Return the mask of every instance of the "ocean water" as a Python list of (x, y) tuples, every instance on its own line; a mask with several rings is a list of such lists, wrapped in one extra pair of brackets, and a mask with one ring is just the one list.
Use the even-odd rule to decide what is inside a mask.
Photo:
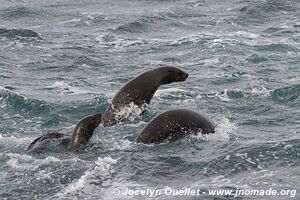
[[(300, 174), (300, 2), (296, 0), (214, 0), (210, 1), (204, 0), (73, 0), (1, 0), (0, 7), (0, 188), (0, 199), (273, 199), (299, 199)], [(42, 154), (29, 154), (24, 151), (31, 141), (46, 132), (59, 131), (70, 134), (78, 120), (87, 115), (97, 112), (104, 112), (108, 103), (117, 91), (129, 80), (144, 71), (155, 68), (159, 63), (177, 66), (190, 74), (189, 78), (184, 82), (161, 86), (155, 95), (145, 115), (125, 123), (106, 128), (98, 127), (86, 150), (80, 154), (46, 152)], [(156, 145), (138, 144), (134, 142), (138, 133), (155, 115), (173, 108), (189, 108), (207, 115), (217, 124), (217, 133), (204, 137), (189, 137), (175, 142)], [(287, 195), (248, 195), (235, 197), (231, 195), (209, 195), (209, 190), (223, 190), (291, 190)], [(157, 191), (176, 190), (188, 188), (203, 191), (200, 195), (157, 194), (151, 198), (149, 194), (125, 194), (129, 190), (138, 192), (149, 188)]]

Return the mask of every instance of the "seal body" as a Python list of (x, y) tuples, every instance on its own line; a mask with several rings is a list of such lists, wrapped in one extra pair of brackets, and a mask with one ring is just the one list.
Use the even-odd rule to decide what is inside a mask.
[(144, 105), (149, 104), (152, 98), (160, 85), (167, 84), (174, 82), (180, 82), (185, 81), (188, 76), (188, 74), (181, 70), (175, 67), (160, 67), (143, 73), (131, 80), (124, 86), (117, 93), (109, 104), (107, 108), (105, 113), (103, 114), (101, 123), (105, 126), (110, 126), (115, 124), (119, 122), (126, 121), (130, 115), (129, 113), (122, 114), (120, 113), (122, 109), (128, 106), (132, 103), (138, 106), (143, 112), (145, 109)]
[(59, 152), (67, 150), (72, 151), (78, 151), (84, 148), (92, 136), (95, 129), (101, 122), (101, 114), (99, 113), (97, 114), (91, 115), (84, 118), (79, 121), (76, 126), (71, 137), (68, 135), (62, 133), (54, 132), (48, 133), (35, 139), (29, 146), (26, 151), (40, 153), (46, 150), (52, 151)]
[(200, 132), (203, 134), (213, 133), (216, 131), (214, 130), (215, 126), (214, 123), (209, 119), (203, 115), (197, 112), (191, 110), (185, 109), (173, 109), (175, 110), (170, 110), (162, 113), (158, 115), (149, 122), (140, 132), (135, 142), (150, 143), (159, 143), (167, 140), (172, 141), (182, 138), (189, 134), (196, 134)]

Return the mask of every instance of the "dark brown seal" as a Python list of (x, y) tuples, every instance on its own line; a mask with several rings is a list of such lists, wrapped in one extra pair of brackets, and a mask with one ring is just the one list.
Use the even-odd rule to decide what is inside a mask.
[(164, 141), (173, 141), (184, 137), (189, 134), (196, 134), (200, 132), (203, 134), (214, 133), (215, 126), (212, 121), (203, 115), (197, 112), (191, 110), (185, 109), (173, 109), (175, 110), (170, 110), (162, 113), (157, 116), (150, 121), (140, 132), (135, 142), (150, 143), (160, 143)]
[(155, 92), (156, 92), (160, 85), (167, 84), (174, 82), (180, 82), (185, 81), (188, 76), (188, 74), (181, 70), (175, 67), (161, 67), (144, 72), (128, 82), (125, 86), (122, 87), (109, 104), (105, 112), (102, 117), (102, 121), (101, 123), (105, 126), (110, 126), (122, 121), (126, 121), (130, 115), (128, 117), (128, 113), (123, 114), (121, 113), (122, 109), (128, 106), (132, 103), (138, 106), (143, 112), (145, 109), (144, 105), (149, 104)]
[[(101, 121), (101, 115), (102, 114), (98, 113), (97, 114), (91, 115), (84, 118), (79, 121), (74, 129), (72, 137), (69, 136), (65, 134), (56, 132), (48, 133), (40, 137), (39, 137), (32, 142), (27, 149), (27, 151), (32, 152), (39, 153), (43, 151), (48, 149), (52, 151), (62, 151), (66, 150), (70, 151), (74, 151), (76, 152), (82, 150), (86, 145), (92, 136), (95, 129), (100, 123)], [(50, 148), (55, 148), (55, 150), (53, 149), (49, 149)]]

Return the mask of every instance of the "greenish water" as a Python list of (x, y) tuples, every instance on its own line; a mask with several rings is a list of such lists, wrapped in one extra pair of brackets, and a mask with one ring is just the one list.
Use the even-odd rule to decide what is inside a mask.
[[(237, 198), (224, 195), (176, 196), (160, 195), (151, 198), (146, 196), (114, 195), (113, 190), (118, 188), (123, 192), (128, 188), (132, 189), (143, 188), (161, 189), (168, 187), (179, 189), (188, 187), (207, 192), (212, 189), (254, 189), (299, 190), (300, 114), (300, 1), (254, 0), (207, 1), (159, 0), (68, 1), (2, 0), (0, 7), (0, 88), (0, 199), (292, 199), (291, 195), (283, 196), (241, 196)], [(104, 112), (108, 103), (117, 91), (129, 80), (141, 72), (154, 68), (159, 64), (166, 64), (178, 66), (191, 75), (186, 81), (160, 87), (153, 99), (146, 115), (129, 122), (106, 128), (99, 127), (85, 152), (79, 154), (69, 153), (64, 154), (49, 152), (38, 155), (24, 153), (31, 140), (49, 131), (59, 131), (70, 134), (78, 120), (91, 113)], [(218, 124), (216, 134), (203, 137), (192, 137), (171, 143), (156, 145), (134, 144), (137, 134), (155, 115), (173, 108), (188, 108), (206, 114)]]

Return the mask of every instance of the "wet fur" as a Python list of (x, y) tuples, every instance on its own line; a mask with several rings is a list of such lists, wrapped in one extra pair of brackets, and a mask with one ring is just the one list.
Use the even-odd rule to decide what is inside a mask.
[(173, 109), (175, 110), (170, 110), (163, 113), (157, 116), (148, 123), (140, 132), (136, 140), (137, 142), (148, 143), (160, 143), (164, 141), (173, 141), (182, 138), (187, 135), (200, 133), (204, 134), (215, 133), (215, 126), (213, 122), (209, 119), (203, 115), (194, 111), (186, 109)]

